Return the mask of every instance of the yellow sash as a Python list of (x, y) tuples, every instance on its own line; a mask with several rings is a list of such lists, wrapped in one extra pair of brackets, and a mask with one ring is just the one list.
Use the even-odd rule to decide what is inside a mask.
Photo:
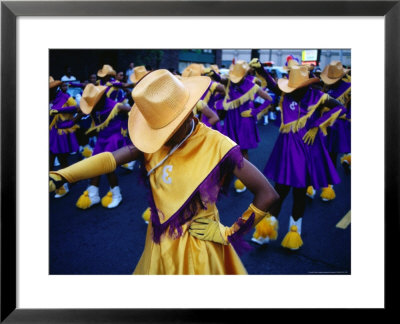
[[(176, 151), (160, 166), (155, 169), (149, 176), (153, 199), (158, 211), (159, 221), (162, 224), (170, 219), (187, 201), (191, 199), (196, 190), (220, 162), (231, 149), (238, 145), (217, 131), (211, 129), (199, 121), (193, 133), (181, 147)], [(167, 155), (171, 148), (163, 146), (160, 150), (155, 153), (149, 154), (144, 154), (146, 170), (149, 171), (157, 165)]]

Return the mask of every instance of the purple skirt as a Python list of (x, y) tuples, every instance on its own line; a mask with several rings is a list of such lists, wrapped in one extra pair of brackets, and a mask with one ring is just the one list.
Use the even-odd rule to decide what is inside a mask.
[(263, 172), (266, 177), (280, 184), (298, 188), (305, 188), (311, 185), (316, 189), (326, 187), (330, 184), (334, 185), (340, 182), (339, 176), (324, 145), (320, 135), (316, 136), (314, 144), (310, 146), (305, 144), (302, 139), (307, 130), (304, 128), (295, 133), (291, 132), (287, 133), (280, 133), (267, 163)]
[(337, 153), (351, 153), (351, 123), (347, 120), (337, 119), (332, 126), (328, 128), (328, 133), (325, 138), (325, 142), (328, 152)]
[(248, 109), (247, 104), (245, 107), (241, 107), (227, 111), (226, 116), (224, 120), (224, 126), (220, 130), (225, 135), (238, 144), (244, 150), (257, 148), (258, 144), (260, 140), (259, 134), (256, 122), (257, 122), (256, 117), (250, 117), (246, 118), (240, 116), (240, 113)]
[(79, 146), (75, 133), (70, 133), (59, 135), (58, 133), (58, 129), (54, 127), (50, 130), (49, 141), (50, 152), (56, 155), (59, 154), (64, 154), (69, 153), (76, 152), (79, 150)]
[(112, 152), (127, 145), (128, 141), (128, 137), (124, 137), (121, 132), (121, 124), (119, 123), (116, 125), (112, 125), (110, 128), (110, 125), (104, 129), (99, 132), (97, 136), (97, 140), (93, 151), (93, 155), (95, 155), (104, 152)]

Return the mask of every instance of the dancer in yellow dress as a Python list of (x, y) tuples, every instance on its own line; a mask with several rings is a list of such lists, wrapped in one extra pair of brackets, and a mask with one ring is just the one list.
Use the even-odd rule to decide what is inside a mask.
[[(273, 188), (259, 170), (243, 157), (237, 144), (217, 131), (210, 129), (193, 117), (192, 109), (210, 84), (210, 78), (202, 76), (179, 80), (166, 70), (157, 70), (145, 76), (132, 92), (132, 96), (135, 102), (129, 118), (129, 132), (133, 145), (127, 146), (111, 153), (106, 152), (79, 162), (68, 168), (50, 174), (50, 190), (62, 185), (65, 181), (74, 182), (101, 174), (111, 172), (117, 166), (132, 160), (141, 160), (144, 165), (145, 180), (149, 190), (149, 203), (151, 207), (151, 214), (143, 253), (133, 274), (248, 274), (236, 252), (243, 242), (242, 236), (267, 215), (267, 211), (279, 197)], [(248, 208), (231, 227), (225, 227), (220, 222), (218, 211), (215, 204), (220, 193), (234, 176), (239, 177), (254, 195), (254, 199)]]

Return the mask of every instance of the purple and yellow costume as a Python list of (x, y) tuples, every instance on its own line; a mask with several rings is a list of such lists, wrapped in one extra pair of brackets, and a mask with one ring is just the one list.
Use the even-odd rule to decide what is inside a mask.
[(341, 106), (336, 107), (328, 111), (321, 117), (320, 110), (329, 96), (319, 90), (309, 86), (305, 94), (300, 102), (296, 102), (290, 94), (282, 94), (280, 106), (281, 112), (281, 123), (280, 132), (272, 152), (263, 172), (266, 177), (273, 180), (277, 183), (297, 188), (305, 188), (311, 185), (315, 188), (326, 187), (330, 184), (340, 183), (340, 179), (321, 138), (319, 132), (311, 146), (304, 143), (303, 138), (307, 131), (317, 126), (325, 136), (327, 127), (332, 125), (339, 116), (344, 113), (345, 109)]
[(112, 152), (128, 144), (127, 143), (126, 131), (124, 129), (124, 121), (126, 118), (126, 112), (120, 112), (118, 106), (119, 103), (107, 97), (106, 96), (104, 107), (98, 111), (94, 111), (91, 113), (92, 119), (92, 127), (87, 132), (98, 131), (96, 144), (93, 151), (93, 155), (104, 152)]
[(335, 123), (328, 131), (328, 134), (325, 139), (326, 146), (329, 152), (336, 153), (351, 153), (351, 121), (350, 109), (351, 105), (350, 101), (351, 95), (351, 83), (349, 79), (345, 77), (329, 87), (327, 94), (334, 98), (343, 104), (347, 111), (345, 115), (341, 116)]
[[(203, 102), (208, 105), (209, 108), (216, 113), (217, 113), (216, 106), (216, 102), (223, 99), (224, 98), (222, 94), (221, 93), (216, 91), (216, 89), (219, 84), (218, 82), (212, 81), (211, 82), (207, 90), (200, 99), (197, 105), (199, 109), (197, 110), (201, 110), (201, 102)], [(216, 130), (220, 131), (222, 130), (220, 125), (218, 122), (216, 125), (212, 126), (209, 124), (208, 119), (205, 115), (202, 115), (201, 121), (206, 125)]]
[[(236, 84), (230, 81), (228, 83), (227, 88), (227, 93), (223, 101), (218, 101), (217, 105), (217, 109), (223, 109), (227, 111), (224, 121), (223, 133), (235, 142), (239, 144), (242, 150), (252, 149), (256, 148), (260, 140), (258, 130), (256, 125), (257, 121), (257, 115), (264, 107), (264, 105), (256, 108), (254, 105), (254, 101), (260, 88), (261, 87), (253, 82), (254, 78), (251, 76), (245, 76), (241, 82)], [(252, 117), (242, 117), (241, 113), (250, 109), (252, 112)]]
[[(144, 250), (133, 274), (247, 274), (245, 269), (232, 244), (226, 245), (198, 239), (191, 235), (188, 230), (191, 222), (195, 219), (205, 217), (219, 222), (219, 215), (215, 204), (220, 193), (227, 189), (235, 167), (242, 167), (243, 158), (238, 145), (217, 131), (213, 130), (201, 123), (197, 123), (193, 133), (185, 144), (166, 159), (165, 163), (147, 177), (147, 172), (153, 169), (168, 153), (170, 149), (165, 146), (155, 153), (150, 154), (144, 153), (144, 166), (143, 170), (150, 193), (151, 218), (148, 226)], [(190, 173), (191, 179), (187, 181)]]
[(59, 91), (51, 104), (50, 117), (50, 134), (49, 138), (50, 146), (50, 152), (55, 155), (60, 154), (64, 154), (78, 151), (80, 149), (74, 132), (78, 127), (73, 119), (73, 115), (77, 112), (76, 101), (67, 93)]

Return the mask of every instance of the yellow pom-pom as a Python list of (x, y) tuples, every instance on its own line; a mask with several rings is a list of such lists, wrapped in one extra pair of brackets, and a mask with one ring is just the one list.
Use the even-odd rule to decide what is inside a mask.
[(112, 201), (113, 197), (112, 199), (112, 192), (110, 191), (102, 198), (101, 202), (103, 207), (107, 207)]
[(283, 240), (281, 244), (283, 247), (295, 250), (299, 249), (303, 244), (303, 242), (300, 235), (297, 231), (297, 227), (296, 225), (292, 225), (289, 232), (286, 235)]
[(149, 207), (143, 212), (142, 216), (143, 220), (147, 223), (148, 223), (150, 219), (151, 213), (150, 207)]
[(349, 164), (347, 165), (351, 166), (351, 154), (347, 154), (341, 157), (341, 164)]
[(83, 157), (87, 158), (91, 156), (92, 156), (92, 150), (90, 148), (86, 147), (85, 147), (82, 152), (83, 153), (81, 153)]
[(237, 192), (242, 192), (246, 190), (246, 188), (244, 184), (238, 179), (237, 179), (234, 184), (234, 186)]
[(88, 191), (84, 191), (84, 192), (79, 198), (76, 204), (77, 207), (82, 209), (86, 209), (90, 207), (91, 205), (91, 201), (88, 195)]
[(275, 217), (265, 217), (256, 225), (254, 234), (253, 235), (254, 238), (259, 239), (260, 237), (265, 238), (267, 237), (273, 240), (276, 240), (278, 233), (278, 223)]
[(313, 186), (308, 186), (307, 188), (306, 195), (311, 198), (314, 198), (315, 194), (315, 188), (314, 190)]
[(328, 187), (322, 188), (321, 196), (319, 196), (323, 199), (321, 200), (328, 201), (335, 199), (336, 196), (332, 186), (330, 184)]

